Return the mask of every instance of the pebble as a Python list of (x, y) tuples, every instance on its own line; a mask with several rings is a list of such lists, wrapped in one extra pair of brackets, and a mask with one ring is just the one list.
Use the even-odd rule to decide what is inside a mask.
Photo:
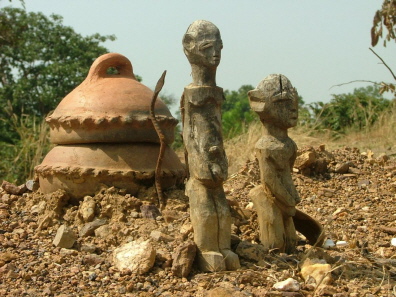
[(337, 241), (336, 244), (337, 247), (344, 247), (348, 245), (347, 241)]
[(273, 288), (281, 291), (294, 292), (295, 292), (300, 290), (300, 286), (299, 282), (292, 278), (289, 278), (283, 281), (279, 282), (278, 282), (273, 285)]
[(330, 239), (329, 239), (325, 240), (325, 241), (322, 247), (326, 249), (334, 247), (335, 245), (334, 241)]

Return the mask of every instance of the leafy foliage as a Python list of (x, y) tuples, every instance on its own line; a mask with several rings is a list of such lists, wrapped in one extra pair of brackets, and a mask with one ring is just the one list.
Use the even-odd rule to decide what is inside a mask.
[(46, 129), (43, 123), (43, 118), (73, 89), (82, 82), (86, 76), (91, 65), (96, 58), (109, 51), (100, 44), (108, 40), (114, 40), (114, 36), (102, 36), (98, 34), (84, 37), (77, 33), (72, 28), (62, 25), (62, 16), (54, 15), (47, 17), (41, 13), (27, 12), (22, 9), (7, 7), (0, 10), (0, 74), (0, 141), (2, 148), (0, 152), (0, 177), (13, 181), (21, 182), (32, 174), (32, 167), (38, 164), (49, 145)]
[[(0, 10), (0, 66), (1, 70), (0, 75), (0, 116), (5, 117), (4, 111), (8, 101), (12, 104), (14, 113), (18, 115), (27, 114), (41, 118), (54, 109), (60, 100), (84, 79), (94, 59), (108, 51), (99, 44), (108, 40), (113, 40), (114, 36), (103, 36), (96, 34), (86, 37), (82, 36), (69, 27), (62, 25), (62, 17), (55, 15), (47, 17), (41, 13), (28, 13), (22, 9), (6, 7)], [(9, 133), (10, 123), (2, 123), (0, 130), (1, 134), (7, 136), (8, 142), (12, 141), (18, 135)]]
[(249, 123), (256, 119), (258, 117), (251, 111), (250, 107), (247, 92), (255, 88), (250, 85), (243, 85), (237, 91), (233, 91), (225, 90), (224, 94), (225, 96), (225, 101), (222, 106), (222, 119), (223, 133), (226, 138), (231, 138), (243, 132)]
[(333, 96), (329, 103), (317, 102), (313, 103), (308, 106), (310, 113), (310, 118), (304, 123), (315, 129), (325, 129), (343, 133), (350, 129), (358, 131), (370, 128), (379, 118), (383, 112), (389, 109), (392, 102), (382, 97), (377, 87), (369, 86), (368, 87), (355, 89), (353, 93), (334, 95)]

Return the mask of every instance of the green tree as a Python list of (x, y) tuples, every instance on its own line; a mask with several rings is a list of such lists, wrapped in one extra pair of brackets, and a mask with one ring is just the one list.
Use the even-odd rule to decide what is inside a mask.
[(27, 12), (22, 9), (7, 7), (0, 9), (0, 143), (0, 178), (6, 179), (13, 182), (23, 182), (28, 176), (32, 176), (32, 168), (39, 163), (46, 152), (43, 148), (48, 148), (47, 128), (43, 121), (44, 117), (55, 108), (61, 99), (82, 82), (86, 76), (91, 65), (96, 58), (109, 51), (100, 44), (108, 40), (114, 40), (114, 36), (103, 36), (96, 34), (85, 37), (77, 33), (73, 29), (62, 24), (62, 17), (58, 15), (46, 16), (41, 13)]
[(329, 103), (318, 102), (310, 104), (310, 108), (313, 119), (314, 127), (321, 129), (327, 129), (338, 132), (344, 132), (348, 129), (353, 129), (359, 131), (371, 127), (378, 119), (381, 113), (389, 109), (391, 103), (388, 99), (383, 98), (379, 91), (379, 88), (375, 86), (366, 86), (368, 87), (355, 89), (353, 93), (334, 95), (333, 96)]
[[(19, 116), (23, 114), (33, 115), (38, 119), (42, 119), (47, 113), (55, 108), (59, 101), (84, 79), (93, 61), (99, 56), (107, 52), (106, 48), (100, 44), (108, 40), (114, 40), (114, 36), (103, 36), (96, 34), (85, 37), (77, 33), (73, 29), (62, 24), (62, 17), (58, 15), (45, 16), (41, 13), (27, 12), (22, 9), (7, 7), (0, 10), (0, 66), (1, 70), (0, 75), (0, 118), (8, 117), (10, 112), (7, 101), (11, 103), (13, 113)], [(12, 142), (19, 137), (16, 133), (10, 132), (10, 123), (3, 120), (0, 124), (0, 133), (5, 141)]]
[(225, 90), (224, 94), (225, 96), (225, 101), (222, 106), (222, 121), (223, 133), (226, 138), (231, 138), (243, 132), (247, 125), (251, 122), (257, 118), (250, 108), (247, 92), (255, 88), (251, 85), (242, 85), (237, 91), (233, 91)]

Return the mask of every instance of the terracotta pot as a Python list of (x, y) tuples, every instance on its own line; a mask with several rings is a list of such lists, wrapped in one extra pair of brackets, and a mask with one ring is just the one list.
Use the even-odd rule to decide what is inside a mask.
[[(135, 79), (130, 61), (122, 55), (114, 53), (110, 53), (100, 56), (92, 65), (86, 79), (60, 102), (52, 115), (48, 116), (46, 120), (50, 127), (51, 142), (57, 144), (90, 143), (117, 143), (140, 142), (152, 142), (159, 143), (159, 139), (149, 117), (149, 109), (153, 92)], [(166, 143), (171, 144), (174, 140), (174, 129), (178, 121), (173, 117), (165, 104), (158, 98), (155, 105), (155, 113), (165, 136)], [(111, 67), (118, 69), (118, 74), (108, 74), (107, 70)]]
[[(41, 165), (37, 166), (35, 170), (39, 178), (41, 191), (44, 193), (50, 193), (62, 188), (72, 196), (70, 197), (79, 199), (87, 195), (93, 195), (100, 190), (103, 185), (126, 189), (129, 194), (135, 195), (141, 187), (145, 187), (154, 185), (154, 173), (159, 152), (159, 145), (147, 143), (141, 143), (137, 144), (101, 144), (59, 145), (53, 148), (46, 156)], [(185, 174), (185, 170), (179, 159), (173, 150), (167, 147), (163, 161), (161, 182), (163, 187), (166, 188), (182, 183)]]

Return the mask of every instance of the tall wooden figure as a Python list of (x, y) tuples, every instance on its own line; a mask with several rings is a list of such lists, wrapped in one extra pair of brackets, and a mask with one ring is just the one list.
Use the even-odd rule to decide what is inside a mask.
[(253, 202), (257, 211), (260, 231), (260, 240), (266, 249), (277, 249), (282, 252), (290, 253), (294, 251), (297, 237), (293, 219), (296, 213), (296, 204), (301, 200), (294, 185), (291, 174), (297, 151), (297, 147), (294, 141), (288, 137), (288, 129), (296, 125), (298, 116), (298, 97), (297, 92), (290, 82), (284, 75), (272, 74), (262, 80), (256, 88), (248, 93), (251, 107), (259, 116), (263, 126), (263, 135), (256, 144), (256, 155), (260, 166), (261, 184), (250, 191), (249, 195)]
[(181, 102), (181, 106), (183, 126), (183, 137), (186, 153), (186, 161), (189, 171), (189, 178), (186, 185), (186, 194), (189, 198), (191, 219), (194, 230), (194, 240), (198, 248), (198, 263), (201, 270), (206, 271), (234, 270), (240, 267), (238, 256), (230, 250), (231, 238), (231, 221), (230, 210), (223, 189), (223, 182), (227, 179), (228, 169), (228, 164), (223, 146), (221, 118), (221, 105), (224, 99), (222, 88), (216, 86), (216, 69), (220, 62), (223, 45), (218, 28), (209, 21), (199, 20), (191, 24), (183, 38), (183, 44), (184, 52), (187, 57), (192, 69), (192, 83), (185, 87)]

